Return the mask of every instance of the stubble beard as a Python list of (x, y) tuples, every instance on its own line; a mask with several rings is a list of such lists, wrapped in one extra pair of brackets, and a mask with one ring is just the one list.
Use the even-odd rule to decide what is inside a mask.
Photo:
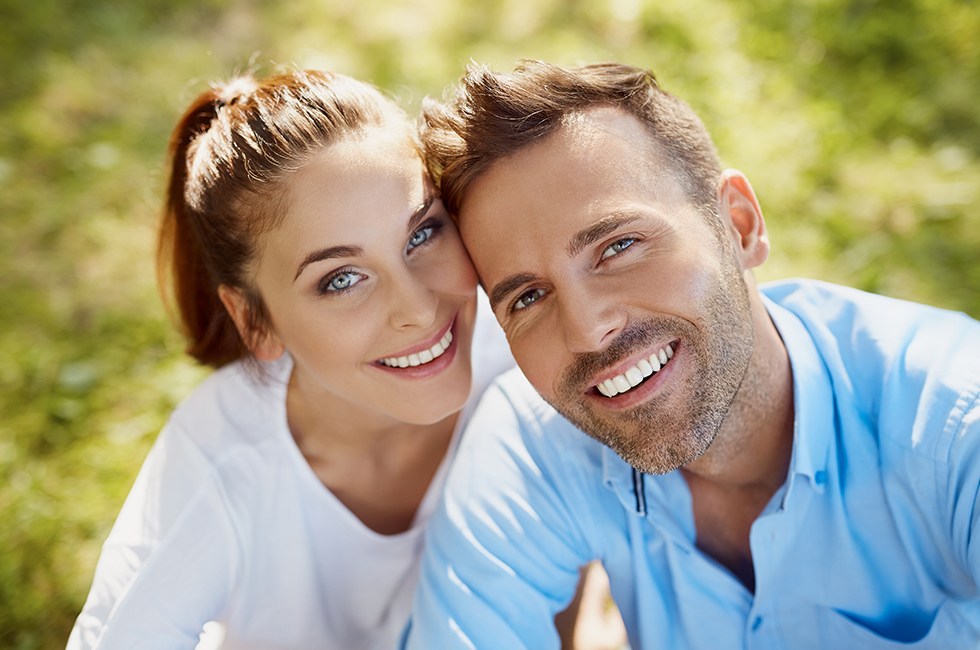
[[(662, 317), (632, 324), (604, 350), (577, 356), (559, 380), (555, 398), (548, 400), (552, 406), (577, 427), (614, 451), (634, 468), (645, 473), (665, 474), (696, 460), (711, 446), (727, 416), (747, 371), (753, 350), (753, 331), (747, 286), (737, 269), (728, 267), (725, 275), (705, 301), (705, 320), (701, 327), (678, 317)], [(587, 381), (615, 363), (658, 342), (680, 339), (690, 372), (685, 378), (675, 376), (652, 397), (634, 408), (622, 411), (608, 411), (582, 398)]]

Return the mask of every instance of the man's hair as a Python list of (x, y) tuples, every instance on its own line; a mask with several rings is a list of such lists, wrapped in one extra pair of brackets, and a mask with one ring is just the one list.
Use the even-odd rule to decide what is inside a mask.
[(425, 99), (420, 119), (420, 132), (429, 173), (436, 184), (448, 209), (457, 214), (467, 187), (496, 161), (509, 156), (560, 127), (568, 116), (599, 106), (619, 107), (644, 122), (666, 164), (671, 166), (696, 206), (712, 211), (721, 170), (716, 150), (702, 122), (686, 103), (662, 90), (651, 71), (621, 64), (603, 63), (574, 68), (566, 68), (534, 60), (525, 60), (518, 64), (513, 73), (497, 73), (482, 65), (471, 63), (460, 83), (454, 98), (446, 103)]

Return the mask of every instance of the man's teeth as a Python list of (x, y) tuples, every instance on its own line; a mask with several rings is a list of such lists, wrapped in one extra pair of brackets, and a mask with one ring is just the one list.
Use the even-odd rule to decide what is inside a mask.
[(395, 357), (390, 357), (381, 359), (381, 363), (387, 366), (402, 368), (423, 365), (431, 362), (437, 358), (443, 355), (450, 345), (453, 339), (451, 331), (447, 331), (441, 340), (428, 349), (423, 351), (405, 356)]
[(612, 397), (625, 392), (643, 382), (643, 380), (659, 371), (673, 355), (673, 348), (668, 345), (653, 353), (648, 358), (642, 359), (634, 366), (628, 369), (623, 373), (599, 383), (596, 387), (601, 394), (607, 397)]

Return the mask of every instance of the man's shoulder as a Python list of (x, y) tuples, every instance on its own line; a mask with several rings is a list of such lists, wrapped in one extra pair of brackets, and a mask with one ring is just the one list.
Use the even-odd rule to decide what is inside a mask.
[(823, 354), (834, 346), (842, 356), (867, 362), (879, 357), (902, 364), (896, 370), (928, 370), (948, 364), (959, 367), (966, 356), (980, 352), (980, 323), (963, 314), (927, 305), (889, 297), (816, 280), (788, 280), (762, 285), (762, 292), (769, 300), (793, 313), (804, 324)]
[(496, 378), (492, 385), (500, 400), (504, 401), (520, 421), (529, 424), (533, 424), (537, 428), (555, 427), (561, 429), (568, 427), (574, 428), (556, 412), (552, 406), (545, 401), (524, 375), (519, 368), (515, 367)]
[(575, 427), (542, 398), (517, 367), (496, 378), (483, 396), (467, 427), (466, 437), (483, 439), (481, 444), (507, 447), (513, 451), (519, 450), (541, 465), (557, 464), (566, 468), (573, 464), (600, 472), (603, 445)]
[(819, 321), (831, 324), (841, 322), (850, 326), (891, 331), (900, 330), (914, 330), (929, 323), (947, 321), (965, 325), (971, 319), (963, 314), (929, 305), (860, 290), (850, 287), (812, 279), (788, 279), (761, 284), (760, 290), (770, 300), (795, 313), (806, 321)]
[(791, 312), (803, 323), (832, 379), (839, 405), (851, 398), (866, 420), (875, 424), (879, 434), (902, 447), (937, 459), (946, 456), (951, 441), (948, 430), (954, 417), (975, 403), (980, 386), (980, 323), (961, 313), (812, 280), (793, 280), (765, 285), (762, 289), (767, 298)]

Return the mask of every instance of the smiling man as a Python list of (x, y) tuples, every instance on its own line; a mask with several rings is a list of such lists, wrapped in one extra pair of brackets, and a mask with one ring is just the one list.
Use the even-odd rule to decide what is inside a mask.
[(430, 530), (409, 648), (550, 648), (559, 642), (550, 621), (573, 595), (579, 566), (596, 559), (604, 563), (633, 648), (975, 647), (980, 641), (980, 324), (965, 316), (810, 280), (757, 286), (750, 270), (767, 260), (769, 246), (763, 214), (748, 179), (734, 170), (722, 171), (709, 136), (689, 106), (662, 91), (648, 71), (611, 64), (568, 69), (530, 61), (508, 75), (472, 65), (452, 105), (427, 105), (423, 138), (431, 165), (523, 373), (505, 376), (485, 398), (462, 443), (442, 508)]

